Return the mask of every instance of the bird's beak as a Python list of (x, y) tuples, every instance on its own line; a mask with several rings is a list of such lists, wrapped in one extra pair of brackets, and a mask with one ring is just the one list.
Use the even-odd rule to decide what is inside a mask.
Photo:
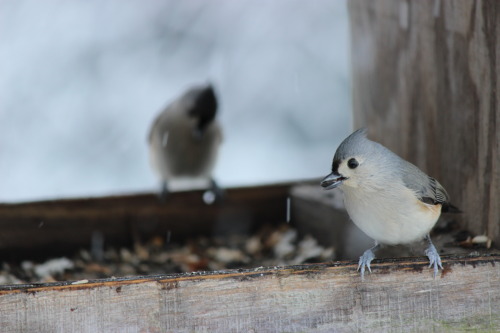
[(332, 173), (328, 175), (321, 181), (320, 185), (326, 190), (332, 189), (338, 187), (343, 181), (347, 179), (338, 173), (334, 172), (332, 172)]

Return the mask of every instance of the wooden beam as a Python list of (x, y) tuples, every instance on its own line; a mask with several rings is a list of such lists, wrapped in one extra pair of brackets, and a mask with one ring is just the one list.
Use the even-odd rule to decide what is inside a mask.
[(500, 330), (500, 254), (481, 257), (443, 257), (444, 270), (435, 280), (424, 258), (375, 260), (372, 266), (373, 273), (368, 275), (365, 282), (361, 282), (354, 262), (294, 266), (279, 268), (258, 268), (250, 270), (239, 270), (99, 280), (75, 284), (70, 282), (34, 285), (0, 286), (0, 326), (3, 332), (107, 332), (111, 331), (178, 332), (284, 332), (314, 331), (319, 332), (348, 331), (458, 331), (466, 329), (492, 331)]
[(188, 235), (204, 234), (208, 236), (218, 233), (230, 233), (234, 231), (247, 231), (263, 223), (275, 223), (284, 222), (286, 218), (286, 200), (291, 184), (273, 185), (227, 189), (224, 201), (219, 204), (206, 205), (202, 200), (203, 191), (176, 192), (170, 194), (165, 203), (160, 202), (155, 194), (143, 194), (96, 198), (54, 200), (16, 204), (0, 204), (0, 257), (13, 259), (18, 258), (29, 259), (38, 256), (67, 255), (71, 252), (89, 246), (92, 234), (97, 231), (102, 233), (107, 245), (130, 245), (132, 236), (147, 239), (152, 236), (171, 234), (172, 240), (181, 240)]

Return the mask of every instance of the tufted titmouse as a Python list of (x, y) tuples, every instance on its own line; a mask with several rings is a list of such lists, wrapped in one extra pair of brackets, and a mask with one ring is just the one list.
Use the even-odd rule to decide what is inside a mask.
[(191, 88), (169, 105), (156, 117), (149, 134), (149, 147), (151, 164), (162, 180), (162, 198), (165, 198), (169, 190), (168, 181), (179, 179), (198, 179), (210, 181), (212, 191), (219, 197), (222, 192), (212, 177), (212, 172), (216, 159), (219, 146), (222, 140), (222, 131), (216, 119), (217, 101), (212, 85), (204, 85)]
[(351, 219), (362, 231), (375, 240), (375, 246), (365, 251), (360, 258), (358, 267), (361, 271), (361, 277), (364, 278), (365, 266), (371, 273), (370, 264), (374, 257), (374, 252), (383, 244), (391, 245), (411, 243), (425, 238), (429, 244), (425, 252), (434, 270), (434, 277), (442, 266), (440, 257), (428, 234), (437, 221), (442, 211), (453, 210), (458, 210), (448, 202), (449, 196), (445, 190), (438, 181), (422, 172), (418, 167), (404, 160), (380, 144), (367, 139), (365, 129), (359, 129), (353, 133), (342, 142), (335, 153), (332, 164), (332, 172), (322, 180), (321, 186), (327, 190), (339, 187), (343, 192), (345, 206)]

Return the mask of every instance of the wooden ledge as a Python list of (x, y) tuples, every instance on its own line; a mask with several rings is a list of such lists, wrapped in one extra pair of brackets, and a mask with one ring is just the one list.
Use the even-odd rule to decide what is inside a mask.
[(91, 281), (80, 284), (69, 282), (0, 287), (0, 324), (3, 332), (32, 331), (144, 331), (149, 332), (178, 331), (242, 331), (246, 332), (305, 331), (329, 332), (335, 330), (390, 330), (427, 331), (433, 329), (496, 329), (500, 328), (500, 254), (478, 256), (449, 256), (443, 258), (444, 270), (435, 280), (425, 258), (411, 258), (374, 260), (371, 274), (367, 274), (365, 281), (361, 282), (355, 262), (340, 262), (282, 267), (123, 278)]
[[(202, 280), (235, 278), (243, 281), (254, 278), (274, 275), (280, 277), (295, 275), (319, 274), (329, 272), (335, 275), (354, 275), (354, 279), (358, 277), (357, 268), (357, 262), (349, 261), (337, 261), (330, 263), (325, 263), (267, 267), (259, 267), (251, 269), (235, 269), (219, 271), (205, 271), (163, 275), (153, 275), (90, 280), (86, 283), (80, 283), (76, 281), (68, 281), (48, 283), (21, 284), (11, 285), (0, 285), (0, 295), (19, 292), (27, 292), (32, 293), (49, 290), (62, 290), (85, 289), (106, 286), (122, 286), (154, 281), (160, 283), (165, 283), (185, 281), (202, 281)], [(390, 273), (399, 271), (404, 272), (414, 272), (423, 273), (427, 269), (431, 275), (432, 271), (428, 266), (428, 261), (421, 257), (413, 257), (409, 258), (397, 258), (375, 259), (371, 266), (373, 275)], [(435, 279), (442, 279), (453, 271), (452, 266), (459, 264), (463, 266), (469, 265), (475, 267), (479, 265), (490, 264), (494, 267), (496, 263), (500, 263), (500, 254), (488, 254), (480, 256), (473, 256), (457, 255), (443, 256), (442, 260), (444, 268)], [(371, 274), (367, 272), (366, 279), (367, 283)]]
[(106, 246), (131, 246), (134, 236), (144, 241), (153, 236), (171, 234), (173, 239), (181, 240), (188, 236), (202, 235), (212, 235), (218, 231), (232, 232), (236, 227), (244, 230), (253, 228), (264, 223), (275, 223), (284, 222), (286, 218), (286, 203), (290, 188), (297, 183), (284, 183), (268, 185), (226, 189), (225, 201), (207, 206), (203, 201), (203, 191), (199, 190), (171, 193), (165, 202), (160, 202), (156, 194), (136, 194), (105, 197), (52, 200), (14, 204), (0, 204), (0, 224), (2, 228), (0, 235), (0, 256), (3, 260), (38, 259), (37, 255), (44, 257), (68, 255), (83, 248), (89, 248), (93, 233), (99, 231), (106, 241)]

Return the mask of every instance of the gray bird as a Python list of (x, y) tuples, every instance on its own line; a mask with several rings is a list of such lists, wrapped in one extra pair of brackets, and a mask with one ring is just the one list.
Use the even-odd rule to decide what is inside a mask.
[(168, 182), (172, 180), (185, 179), (195, 180), (199, 179), (208, 181), (212, 190), (217, 197), (221, 196), (222, 192), (212, 177), (212, 173), (222, 139), (222, 130), (216, 119), (217, 105), (217, 98), (211, 85), (204, 85), (191, 88), (175, 100), (162, 111), (154, 121), (149, 134), (149, 147), (151, 164), (162, 180), (162, 188), (161, 197), (165, 198), (169, 192)]
[(438, 272), (438, 268), (443, 268), (440, 257), (430, 238), (429, 233), (436, 223), (442, 211), (458, 209), (449, 203), (449, 197), (446, 191), (438, 181), (427, 175), (414, 165), (404, 160), (388, 149), (380, 144), (367, 139), (365, 129), (359, 129), (353, 133), (342, 142), (335, 153), (332, 164), (332, 172), (322, 180), (321, 185), (326, 190), (338, 187), (343, 191), (345, 207), (352, 221), (365, 233), (375, 241), (375, 246), (365, 251), (360, 258), (358, 268), (361, 272), (362, 279), (364, 279), (365, 266), (371, 273), (370, 264), (375, 257), (374, 252), (383, 244), (391, 245), (406, 244), (425, 239), (429, 242), (425, 253), (434, 269), (434, 277)]

